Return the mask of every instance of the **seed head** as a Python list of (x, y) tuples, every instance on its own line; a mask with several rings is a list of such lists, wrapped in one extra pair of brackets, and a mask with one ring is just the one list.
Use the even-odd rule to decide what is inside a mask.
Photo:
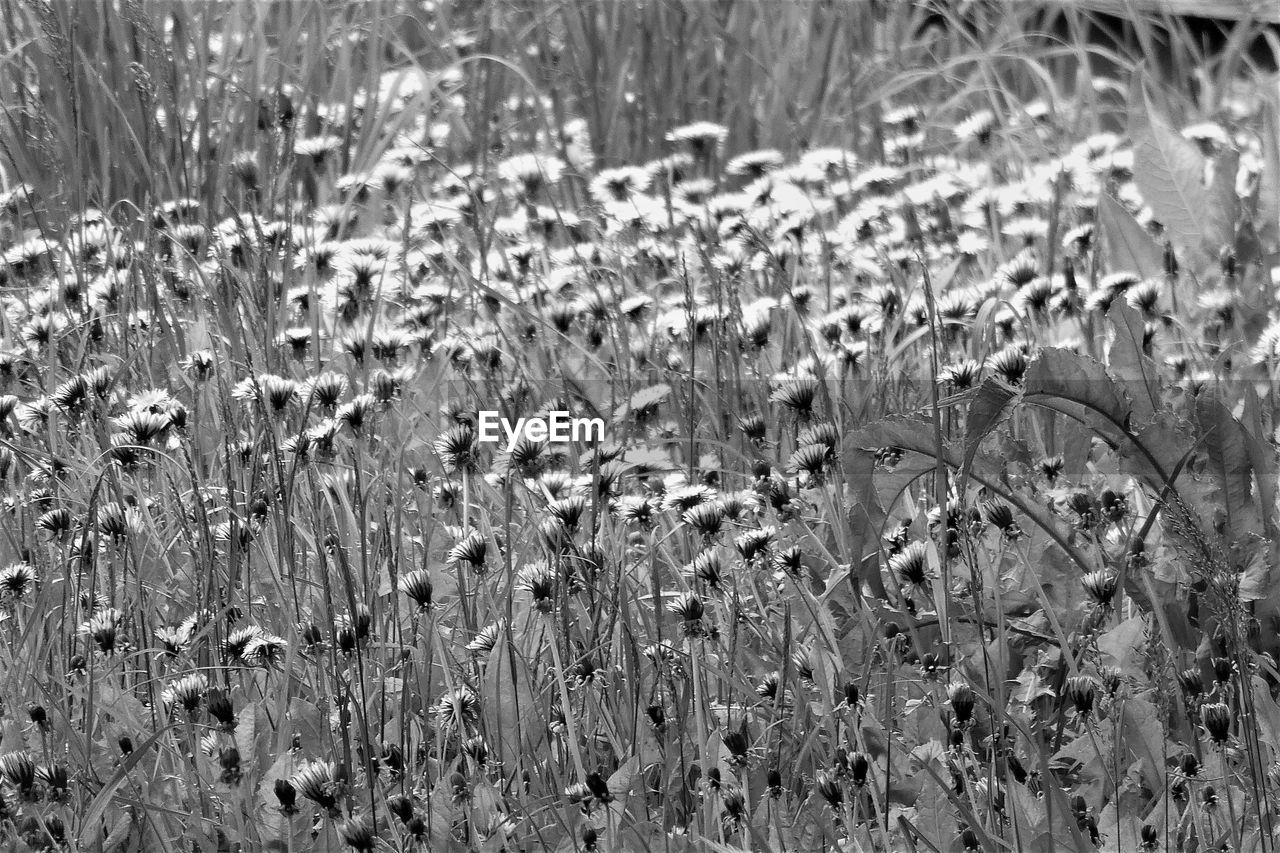
[(948, 699), (957, 722), (962, 725), (968, 723), (972, 718), (976, 700), (972, 689), (966, 682), (953, 682), (947, 689)]

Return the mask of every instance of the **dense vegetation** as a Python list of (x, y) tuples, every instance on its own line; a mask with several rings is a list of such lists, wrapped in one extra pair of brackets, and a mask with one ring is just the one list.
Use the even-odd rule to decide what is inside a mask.
[[(1250, 21), (1212, 58), (1171, 21), (1137, 20), (1138, 42), (1165, 41), (1158, 69), (1072, 39), (1085, 14), (990, 3), (988, 28), (916, 5), (563, 3), (552, 6), (371, 3), (13, 5), (0, 62), (0, 500), (0, 840), (13, 850), (1144, 850), (1275, 850), (1280, 776), (1280, 595), (1276, 585), (1280, 332), (1280, 104), (1275, 81), (1238, 51), (1266, 36)], [(559, 410), (606, 420), (604, 443), (479, 442), (481, 410), (517, 419)]]

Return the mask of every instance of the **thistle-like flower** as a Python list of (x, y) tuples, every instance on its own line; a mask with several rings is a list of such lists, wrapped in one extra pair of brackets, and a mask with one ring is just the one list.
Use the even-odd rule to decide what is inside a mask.
[(770, 527), (747, 530), (734, 539), (734, 547), (746, 563), (753, 564), (767, 558), (776, 537), (776, 530)]
[(371, 853), (374, 849), (378, 839), (374, 831), (374, 825), (369, 816), (361, 814), (350, 818), (339, 825), (339, 833), (344, 843), (359, 853)]
[(781, 404), (794, 413), (798, 420), (806, 422), (810, 419), (819, 388), (819, 381), (810, 377), (785, 381), (770, 396), (771, 401)]
[(349, 383), (345, 376), (330, 372), (325, 372), (307, 381), (299, 392), (301, 399), (309, 405), (314, 404), (327, 414), (334, 414), (341, 403), (349, 388)]
[(929, 582), (927, 547), (925, 543), (920, 541), (912, 541), (902, 551), (889, 558), (889, 568), (902, 583), (914, 588), (924, 588)]
[(480, 711), (479, 699), (473, 691), (466, 687), (457, 687), (443, 694), (434, 707), (437, 722), (443, 729), (456, 733), (470, 732), (478, 722)]
[(36, 793), (37, 773), (37, 766), (31, 755), (25, 752), (12, 752), (0, 756), (0, 776), (26, 800), (33, 799)]
[(1008, 384), (1016, 386), (1021, 384), (1028, 365), (1025, 353), (1019, 347), (1007, 347), (991, 356), (987, 361), (987, 367)]
[(189, 716), (197, 715), (208, 685), (206, 677), (199, 673), (191, 673), (180, 677), (169, 684), (162, 693), (162, 701), (167, 708), (185, 713)]
[(11, 601), (18, 601), (22, 599), (35, 588), (38, 580), (37, 572), (30, 564), (22, 562), (12, 564), (0, 571), (0, 596)]
[(823, 444), (807, 444), (798, 448), (791, 456), (788, 462), (788, 469), (794, 472), (805, 474), (812, 485), (821, 485), (824, 481), (825, 470), (833, 460), (833, 454), (829, 445)]
[(705, 627), (702, 622), (705, 611), (705, 607), (701, 599), (696, 593), (689, 591), (679, 595), (672, 601), (670, 608), (682, 622), (682, 630), (686, 637), (698, 637), (704, 635)]
[(700, 552), (685, 568), (685, 572), (713, 589), (720, 587), (723, 579), (723, 562), (718, 549), (710, 548)]
[(316, 761), (304, 766), (288, 779), (289, 784), (295, 792), (324, 809), (332, 816), (338, 814), (338, 797), (343, 787), (333, 764)]
[(433, 442), (433, 448), (447, 471), (451, 473), (460, 471), (475, 470), (478, 463), (476, 456), (477, 451), (475, 434), (470, 425), (465, 423), (459, 423), (450, 427)]
[(1200, 710), (1201, 723), (1210, 740), (1216, 745), (1220, 747), (1224, 745), (1230, 740), (1233, 721), (1233, 714), (1230, 706), (1223, 702), (1204, 704)]
[(699, 121), (675, 128), (668, 133), (666, 138), (670, 142), (685, 146), (693, 156), (704, 159), (719, 151), (723, 146), (728, 135), (728, 130), (725, 126), (706, 121)]
[(472, 570), (478, 573), (483, 573), (486, 568), (486, 560), (488, 545), (488, 541), (480, 531), (472, 531), (457, 541), (447, 554), (450, 562), (469, 565)]
[(546, 563), (535, 563), (520, 570), (519, 583), (520, 588), (527, 590), (533, 599), (533, 606), (541, 613), (550, 613), (555, 606), (556, 588), (556, 575)]
[(373, 413), (377, 407), (377, 400), (371, 394), (360, 394), (351, 400), (339, 406), (335, 415), (336, 420), (343, 424), (355, 435), (361, 435), (371, 419)]
[(496, 646), (506, 625), (503, 619), (480, 628), (473, 639), (466, 645), (466, 649), (480, 658), (487, 658)]
[(1117, 591), (1118, 581), (1117, 575), (1106, 569), (1088, 572), (1081, 580), (1082, 585), (1092, 601), (1100, 608), (1106, 609), (1110, 607)]
[(120, 629), (124, 618), (122, 613), (114, 608), (103, 608), (95, 611), (85, 623), (80, 627), (80, 633), (89, 637), (101, 654), (111, 656), (118, 650), (121, 644)]
[(415, 604), (420, 611), (430, 609), (433, 603), (433, 586), (428, 572), (424, 569), (416, 569), (402, 576), (399, 583), (399, 587)]
[(717, 503), (708, 502), (699, 504), (688, 509), (682, 515), (682, 520), (696, 531), (705, 539), (711, 539), (719, 534), (724, 524), (724, 508)]
[(1092, 676), (1084, 675), (1069, 676), (1065, 686), (1064, 695), (1072, 704), (1077, 714), (1087, 720), (1093, 713), (1098, 686), (1098, 682)]
[(841, 809), (844, 799), (844, 790), (836, 776), (828, 771), (819, 771), (814, 783), (814, 790), (834, 809)]

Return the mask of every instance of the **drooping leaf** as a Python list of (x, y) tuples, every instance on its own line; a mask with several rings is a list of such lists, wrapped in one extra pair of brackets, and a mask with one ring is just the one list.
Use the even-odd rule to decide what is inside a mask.
[(1168, 412), (1160, 412), (1149, 422), (1134, 431), (1134, 448), (1125, 450), (1122, 454), (1122, 468), (1144, 480), (1153, 490), (1162, 487), (1167, 479), (1172, 479), (1177, 486), (1180, 469), (1184, 467), (1196, 445), (1194, 432), (1191, 425), (1178, 415)]
[[(931, 423), (919, 417), (892, 416), (875, 422), (852, 434), (847, 440), (845, 453), (864, 452), (885, 447), (893, 447), (904, 451), (904, 458), (899, 467), (906, 463), (911, 453), (931, 461), (936, 459), (936, 450)], [(975, 458), (970, 474), (972, 479), (1009, 502), (1033, 524), (1046, 532), (1056, 545), (1060, 548), (1085, 572), (1097, 567), (1090, 558), (1073, 545), (1059, 529), (1058, 521), (1039, 505), (1012, 490), (1007, 490), (1001, 483), (1001, 471), (988, 466), (983, 460)], [(943, 460), (950, 468), (957, 469), (962, 461), (961, 454), (951, 447), (943, 447)]]
[(1108, 268), (1114, 270), (1134, 270), (1146, 279), (1160, 276), (1164, 270), (1162, 250), (1155, 240), (1124, 206), (1107, 193), (1101, 193), (1099, 200), (1097, 215), (1104, 255), (1108, 262)]
[(882, 598), (886, 594), (878, 569), (881, 536), (893, 503), (907, 485), (927, 473), (933, 463), (919, 455), (903, 459), (891, 472), (876, 468), (874, 448), (858, 446), (855, 440), (846, 440), (840, 454), (848, 497), (847, 508), (851, 553), (861, 558), (857, 575), (871, 586), (872, 591)]
[(1024, 380), (1023, 399), (1059, 412), (1085, 425), (1114, 448), (1124, 443), (1133, 405), (1123, 390), (1107, 373), (1101, 364), (1084, 356), (1059, 348), (1045, 348), (1038, 353), (1028, 366)]
[(623, 762), (607, 781), (609, 789), (615, 798), (616, 811), (620, 813), (625, 809), (625, 804), (633, 786), (640, 769), (640, 764), (638, 756), (633, 756)]

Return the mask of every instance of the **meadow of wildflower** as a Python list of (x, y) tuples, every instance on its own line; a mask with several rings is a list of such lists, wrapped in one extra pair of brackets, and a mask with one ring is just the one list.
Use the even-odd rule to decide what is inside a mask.
[(1280, 15), (1265, 3), (1202, 3), (1193, 22), (1168, 3), (919, 2), (292, 0), (0, 0), (0, 776), (0, 849), (19, 851), (627, 851), (986, 851), (1275, 851), (1280, 844), (1280, 160)]

